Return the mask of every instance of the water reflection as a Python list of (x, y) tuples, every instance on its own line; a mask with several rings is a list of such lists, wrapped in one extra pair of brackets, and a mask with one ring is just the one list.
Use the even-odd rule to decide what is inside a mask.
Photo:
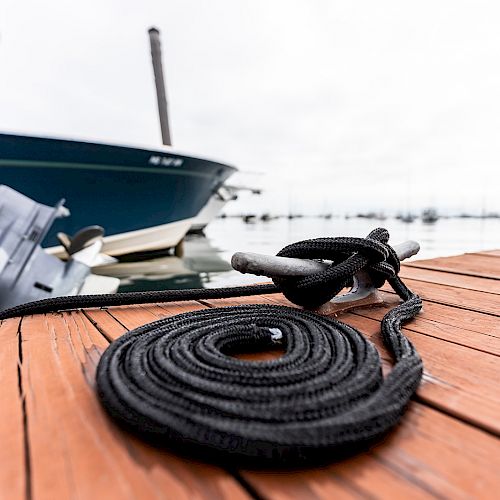
[(141, 291), (167, 289), (203, 288), (208, 286), (213, 274), (222, 274), (232, 271), (230, 262), (221, 257), (221, 251), (211, 244), (210, 240), (202, 235), (193, 235), (186, 238), (183, 248), (184, 252), (182, 257), (156, 252), (154, 258), (146, 259), (136, 256), (134, 261), (124, 261), (99, 267), (94, 270), (95, 273), (120, 278), (120, 292), (133, 291)]

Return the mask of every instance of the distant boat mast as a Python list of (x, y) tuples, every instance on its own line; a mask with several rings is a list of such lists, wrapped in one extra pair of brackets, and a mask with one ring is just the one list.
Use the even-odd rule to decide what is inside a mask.
[(160, 121), (162, 140), (163, 144), (170, 146), (172, 145), (170, 130), (165, 84), (161, 58), (161, 54), (160, 31), (155, 27), (151, 27), (148, 31), (150, 39), (151, 53), (157, 95), (158, 109)]

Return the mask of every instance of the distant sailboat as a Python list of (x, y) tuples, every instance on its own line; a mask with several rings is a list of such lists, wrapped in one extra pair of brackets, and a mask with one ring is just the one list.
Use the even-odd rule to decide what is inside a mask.
[(428, 208), (428, 209), (423, 210), (421, 217), (422, 222), (427, 224), (431, 224), (434, 223), (439, 220), (439, 216), (436, 209), (432, 208)]
[(416, 215), (410, 212), (405, 212), (407, 213), (398, 214), (396, 217), (396, 219), (400, 220), (405, 223), (410, 223), (414, 222), (417, 217)]

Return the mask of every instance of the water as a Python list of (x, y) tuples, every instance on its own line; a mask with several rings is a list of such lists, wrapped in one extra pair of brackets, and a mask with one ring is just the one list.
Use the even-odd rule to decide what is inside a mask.
[(375, 227), (386, 227), (390, 232), (393, 245), (412, 238), (420, 243), (421, 251), (414, 259), (430, 258), (483, 250), (500, 248), (500, 219), (441, 219), (433, 224), (425, 224), (418, 220), (409, 224), (393, 219), (378, 221), (355, 218), (346, 219), (342, 217), (327, 219), (304, 217), (290, 220), (283, 218), (246, 224), (239, 218), (217, 219), (210, 224), (206, 231), (206, 236), (189, 236), (185, 242), (183, 259), (167, 255), (149, 261), (120, 263), (101, 270), (100, 273), (121, 277), (120, 291), (171, 289), (206, 287), (233, 286), (265, 281), (262, 277), (241, 274), (231, 269), (230, 260), (235, 251), (248, 251), (275, 255), (284, 245), (303, 239), (328, 236), (365, 236)]

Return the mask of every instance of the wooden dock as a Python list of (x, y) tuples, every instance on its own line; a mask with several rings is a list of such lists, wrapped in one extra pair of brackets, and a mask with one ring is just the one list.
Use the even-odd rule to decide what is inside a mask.
[[(168, 452), (154, 449), (117, 428), (100, 407), (94, 392), (94, 373), (100, 356), (110, 342), (128, 330), (150, 321), (189, 310), (240, 303), (288, 303), (282, 297), (275, 295), (237, 299), (124, 307), (53, 314), (6, 320), (0, 324), (0, 499), (127, 499), (264, 498), (268, 499), (349, 498), (500, 498), (500, 250), (418, 261), (404, 265), (401, 274), (407, 284), (424, 299), (424, 311), (404, 330), (424, 359), (425, 378), (400, 426), (383, 442), (368, 452), (345, 461), (321, 468), (289, 472), (228, 470), (178, 457)], [(376, 307), (343, 314), (340, 319), (358, 328), (375, 342), (383, 354), (386, 368), (390, 369), (390, 359), (381, 346), (379, 334), (380, 320), (388, 307)], [(395, 301), (386, 286), (386, 297)]]

